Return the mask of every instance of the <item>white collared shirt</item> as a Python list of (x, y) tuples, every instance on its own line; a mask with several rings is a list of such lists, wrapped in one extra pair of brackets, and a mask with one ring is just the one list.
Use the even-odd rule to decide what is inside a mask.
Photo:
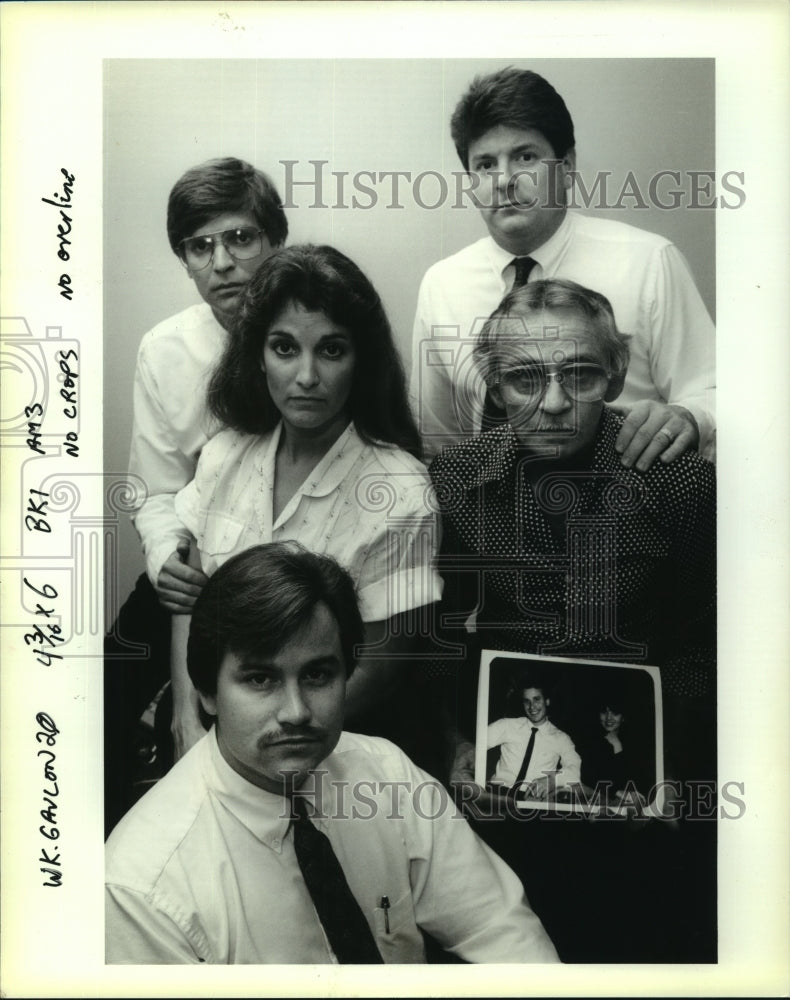
[(204, 572), (209, 575), (233, 555), (261, 542), (296, 540), (313, 552), (332, 556), (349, 571), (357, 587), (363, 621), (379, 621), (440, 599), (442, 583), (434, 567), (438, 538), (436, 506), (428, 473), (420, 462), (400, 449), (364, 443), (350, 423), (274, 521), (273, 512), (275, 459), (282, 428), (282, 423), (267, 435), (247, 435), (225, 428), (204, 447), (194, 480), (176, 495), (175, 507), (180, 521), (196, 539)]
[[(567, 278), (608, 297), (620, 332), (631, 334), (631, 356), (624, 390), (616, 403), (628, 405), (643, 399), (677, 403), (690, 410), (700, 429), (700, 451), (711, 457), (715, 425), (715, 330), (681, 251), (663, 237), (620, 223), (568, 211), (555, 235), (529, 255), (537, 262), (528, 280)], [(514, 257), (488, 236), (433, 265), (426, 273), (420, 289), (414, 327), (411, 393), (426, 456), (433, 457), (443, 447), (479, 433), (485, 388), (472, 363), (472, 350), (478, 331), (514, 283)]]
[[(581, 760), (570, 737), (551, 723), (547, 718), (538, 725), (533, 751), (524, 781), (532, 781), (552, 774), (557, 787), (579, 782)], [(501, 747), (499, 760), (491, 782), (511, 787), (516, 783), (534, 725), (525, 716), (517, 718), (502, 718), (490, 724), (487, 731), (487, 748)]]
[[(111, 964), (165, 964), (188, 963), (243, 964), (283, 963), (322, 964), (336, 961), (298, 867), (286, 799), (251, 785), (224, 761), (213, 729), (132, 809), (111, 834), (106, 849), (106, 961)], [(319, 808), (314, 822), (328, 837), (386, 963), (425, 962), (422, 927), (447, 950), (470, 962), (557, 962), (556, 951), (526, 902), (519, 879), (473, 832), (453, 807), (445, 790), (388, 741), (343, 732), (335, 750), (317, 769), (320, 796), (306, 800)], [(386, 913), (380, 904), (385, 895), (390, 905)]]
[(173, 509), (174, 495), (193, 478), (201, 448), (220, 425), (208, 415), (206, 396), (208, 380), (224, 348), (227, 335), (206, 303), (192, 306), (158, 324), (144, 336), (139, 347), (134, 383), (134, 416), (129, 465), (135, 491), (142, 485), (143, 492), (133, 518), (142, 543), (148, 576), (155, 586), (164, 561), (175, 551), (179, 541), (187, 536)]

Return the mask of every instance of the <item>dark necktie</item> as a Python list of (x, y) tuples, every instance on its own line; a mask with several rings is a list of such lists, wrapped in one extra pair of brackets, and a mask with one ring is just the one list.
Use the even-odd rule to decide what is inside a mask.
[[(505, 422), (506, 415), (503, 409), (499, 407), (493, 399), (488, 389), (485, 395), (481, 428), (482, 433)], [(528, 256), (514, 258), (512, 262), (515, 266), (515, 276), (512, 291), (527, 283), (529, 275), (537, 263), (534, 259)]]
[(368, 924), (357, 901), (350, 890), (342, 868), (326, 835), (316, 828), (308, 816), (303, 798), (296, 794), (293, 799), (293, 828), (295, 852), (307, 888), (333, 951), (340, 964), (382, 964), (383, 960)]
[(525, 779), (534, 749), (535, 740), (538, 729), (534, 725), (531, 729), (531, 734), (522, 763), (515, 782), (512, 788), (513, 794), (517, 791)]
[(513, 286), (513, 290), (518, 288), (527, 283), (529, 275), (538, 262), (528, 256), (523, 257), (516, 257), (513, 262), (515, 266), (515, 276)]

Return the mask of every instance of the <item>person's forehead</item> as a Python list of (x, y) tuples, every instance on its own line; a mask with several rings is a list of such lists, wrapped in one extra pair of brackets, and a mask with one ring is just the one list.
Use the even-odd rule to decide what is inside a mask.
[(552, 341), (564, 337), (597, 341), (601, 338), (592, 321), (579, 309), (571, 306), (535, 308), (522, 307), (520, 311), (501, 316), (491, 321), (494, 325), (495, 338), (498, 343), (526, 341)]
[(267, 337), (277, 333), (286, 333), (299, 338), (304, 338), (316, 341), (329, 337), (353, 340), (351, 334), (321, 310), (310, 310), (297, 300), (291, 300), (285, 304), (272, 320), (266, 333)]
[(259, 223), (251, 211), (230, 211), (215, 216), (199, 227), (195, 229), (191, 236), (201, 236), (238, 228), (249, 227), (258, 228)]
[(277, 650), (253, 649), (243, 653), (227, 652), (222, 664), (232, 670), (256, 668), (273, 670), (283, 675), (296, 674), (312, 664), (336, 662), (342, 667), (344, 663), (339, 625), (333, 614), (324, 603), (316, 605), (311, 613), (285, 640)]
[(530, 698), (531, 699), (538, 697), (539, 698), (543, 698), (543, 693), (540, 688), (532, 687), (528, 687), (523, 689), (523, 698), (526, 699)]
[(542, 132), (534, 128), (523, 128), (499, 123), (469, 143), (469, 157), (519, 148), (523, 146), (532, 146), (542, 150), (547, 149), (552, 152), (552, 146)]
[(563, 317), (544, 314), (523, 319), (509, 318), (503, 321), (496, 331), (495, 353), (500, 364), (517, 363), (524, 360), (536, 360), (543, 364), (561, 364), (581, 358), (602, 363), (606, 360), (606, 352), (599, 337), (581, 317), (567, 316)]

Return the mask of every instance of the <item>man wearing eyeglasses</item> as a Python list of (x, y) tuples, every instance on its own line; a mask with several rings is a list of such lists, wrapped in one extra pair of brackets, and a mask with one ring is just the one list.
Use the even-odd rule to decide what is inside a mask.
[(477, 609), (477, 639), (483, 647), (526, 652), (603, 657), (662, 666), (664, 691), (680, 698), (702, 697), (712, 691), (715, 642), (715, 478), (712, 464), (691, 451), (669, 464), (657, 463), (644, 473), (623, 467), (615, 445), (624, 420), (608, 407), (621, 393), (628, 365), (628, 337), (618, 332), (608, 299), (575, 283), (558, 279), (531, 283), (509, 293), (481, 330), (474, 348), (475, 361), (489, 391), (506, 414), (506, 422), (437, 456), (430, 468), (443, 514), (444, 610), (457, 613)]
[(715, 378), (713, 325), (681, 252), (665, 238), (629, 225), (567, 209), (576, 170), (574, 123), (562, 98), (548, 81), (532, 71), (510, 67), (475, 79), (456, 106), (451, 122), (452, 139), (471, 184), (472, 195), (489, 235), (433, 265), (425, 275), (419, 293), (413, 336), (412, 390), (425, 452), (428, 457), (476, 432), (500, 416), (468, 363), (475, 331), (506, 293), (523, 282), (557, 277), (569, 279), (603, 292), (611, 300), (620, 328), (633, 334), (631, 364), (618, 406), (629, 413), (618, 434), (617, 447), (624, 465), (645, 470), (656, 460), (670, 462), (688, 448), (713, 454)]
[[(132, 516), (142, 544), (147, 569), (121, 611), (105, 644), (105, 818), (108, 831), (131, 804), (135, 730), (138, 718), (169, 677), (170, 613), (189, 613), (207, 577), (188, 563), (189, 543), (174, 510), (174, 495), (193, 478), (201, 448), (217, 429), (209, 419), (206, 398), (208, 379), (223, 350), (240, 299), (256, 268), (286, 240), (288, 228), (278, 192), (266, 174), (240, 159), (228, 157), (209, 161), (187, 170), (170, 191), (167, 212), (167, 232), (170, 245), (203, 301), (167, 319), (146, 333), (140, 344), (134, 382), (134, 416), (129, 467), (130, 475), (145, 485), (141, 500)], [(135, 658), (132, 644), (147, 646), (148, 656)], [(175, 732), (176, 753), (182, 738)]]
[(277, 191), (267, 176), (244, 161), (231, 157), (210, 161), (187, 171), (173, 187), (168, 201), (167, 230), (170, 245), (204, 301), (166, 320), (145, 334), (139, 349), (134, 390), (134, 418), (129, 471), (144, 480), (148, 497), (133, 517), (142, 542), (148, 574), (162, 605), (171, 612), (188, 613), (206, 577), (185, 564), (178, 552), (185, 532), (173, 511), (173, 495), (193, 478), (199, 452), (211, 433), (205, 398), (207, 379), (221, 353), (241, 295), (258, 266), (287, 238), (287, 223)]
[[(440, 567), (445, 586), (438, 616), (442, 639), (465, 654), (461, 668), (452, 659), (441, 693), (449, 740), (457, 749), (450, 781), (470, 782), (473, 777), (477, 679), (480, 649), (647, 664), (661, 668), (666, 773), (676, 779), (715, 780), (715, 478), (713, 465), (691, 450), (669, 463), (655, 462), (646, 472), (623, 466), (615, 444), (625, 419), (608, 407), (619, 397), (628, 368), (628, 337), (619, 332), (607, 298), (567, 280), (532, 281), (509, 293), (482, 328), (474, 346), (474, 359), (489, 392), (507, 416), (505, 422), (461, 444), (446, 448), (429, 466), (444, 520)], [(481, 834), (500, 836), (504, 859), (523, 875), (528, 896), (549, 929), (564, 961), (594, 961), (619, 956), (618, 960), (669, 960), (659, 939), (638, 938), (631, 953), (616, 935), (630, 933), (631, 907), (604, 909), (606, 886), (599, 887), (600, 920), (612, 922), (608, 951), (590, 952), (589, 929), (598, 918), (574, 904), (578, 923), (570, 924), (554, 879), (563, 870), (570, 886), (585, 883), (592, 896), (596, 862), (587, 833), (573, 833), (576, 824), (518, 824), (508, 832), (508, 823), (482, 825)], [(638, 864), (661, 864), (648, 850)]]

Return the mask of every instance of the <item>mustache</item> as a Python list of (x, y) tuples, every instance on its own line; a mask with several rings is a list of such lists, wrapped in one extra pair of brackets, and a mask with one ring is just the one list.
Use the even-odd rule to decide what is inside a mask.
[(282, 743), (299, 741), (300, 742), (324, 742), (327, 737), (327, 731), (320, 727), (301, 727), (297, 729), (268, 732), (261, 735), (257, 742), (258, 749), (264, 749)]
[(565, 422), (553, 423), (548, 423), (544, 421), (540, 423), (530, 424), (530, 420), (533, 415), (532, 413), (522, 414), (520, 419), (514, 419), (513, 426), (522, 428), (529, 433), (539, 434), (544, 433), (560, 433), (572, 434), (577, 432), (578, 428), (575, 424), (570, 424)]

